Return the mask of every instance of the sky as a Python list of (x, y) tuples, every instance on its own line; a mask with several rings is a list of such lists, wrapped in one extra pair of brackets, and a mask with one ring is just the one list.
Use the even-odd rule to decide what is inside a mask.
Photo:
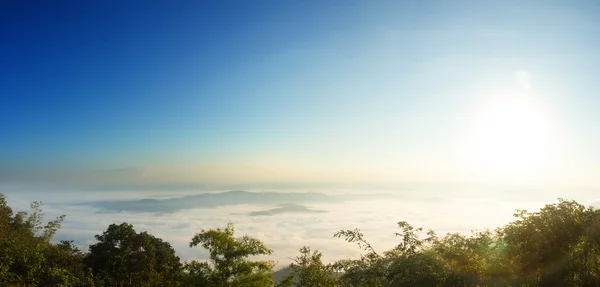
[(596, 1), (133, 1), (8, 1), (0, 2), (0, 181), (4, 186), (35, 185), (46, 188), (103, 189), (231, 187), (254, 189), (294, 186), (302, 187), (389, 184), (408, 182), (469, 182), (577, 186), (597, 186), (600, 173), (599, 82), (600, 70), (600, 4)]

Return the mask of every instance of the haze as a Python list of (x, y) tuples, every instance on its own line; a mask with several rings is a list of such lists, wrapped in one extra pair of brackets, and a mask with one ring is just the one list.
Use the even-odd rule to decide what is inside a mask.
[[(340, 228), (363, 227), (380, 246), (392, 247), (394, 223), (402, 219), (448, 232), (495, 227), (509, 220), (515, 208), (537, 208), (562, 196), (592, 205), (599, 197), (600, 157), (599, 69), (600, 65), (600, 6), (593, 1), (496, 1), (79, 1), (43, 2), (11, 0), (0, 5), (0, 192), (15, 206), (25, 208), (30, 200), (44, 200), (49, 215), (67, 213), (67, 218), (57, 238), (73, 238), (83, 247), (112, 222), (129, 222), (172, 242), (184, 260), (207, 255), (188, 251), (187, 242), (198, 229), (222, 226), (231, 220), (244, 231), (268, 243), (283, 263), (305, 244), (331, 251), (332, 260), (358, 252), (335, 245), (330, 236)], [(208, 208), (184, 204), (186, 196), (232, 191), (302, 193), (292, 199), (248, 202), (236, 200)], [(375, 200), (302, 201), (315, 195), (374, 195)], [(141, 210), (119, 203), (158, 198)]]

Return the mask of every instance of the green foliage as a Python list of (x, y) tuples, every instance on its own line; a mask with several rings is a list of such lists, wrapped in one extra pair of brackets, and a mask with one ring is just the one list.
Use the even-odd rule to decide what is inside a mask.
[(212, 271), (210, 265), (206, 262), (202, 262), (195, 260), (185, 262), (183, 268), (184, 272), (182, 276), (182, 286), (210, 286), (209, 276)]
[(62, 241), (59, 243), (50, 245), (44, 250), (43, 255), (45, 259), (43, 266), (45, 272), (43, 276), (43, 286), (93, 286), (93, 277), (91, 271), (85, 265), (84, 260), (85, 256), (78, 247), (76, 247), (72, 241)]
[(399, 232), (394, 233), (400, 242), (393, 248), (379, 254), (359, 229), (338, 231), (333, 236), (355, 244), (365, 252), (358, 258), (340, 260), (331, 264), (324, 264), (321, 253), (304, 246), (289, 268), (291, 274), (276, 284), (272, 279), (274, 262), (261, 260), (257, 257), (269, 255), (273, 252), (262, 241), (246, 236), (236, 237), (233, 224), (229, 223), (225, 228), (203, 230), (191, 238), (190, 247), (201, 246), (210, 252), (207, 261), (189, 261), (182, 265), (170, 244), (145, 232), (136, 232), (131, 224), (110, 225), (104, 233), (95, 236), (98, 242), (88, 247), (90, 252), (84, 253), (71, 241), (51, 242), (64, 219), (64, 215), (44, 224), (42, 204), (34, 201), (29, 212), (15, 212), (8, 206), (5, 196), (0, 193), (0, 286), (78, 286), (205, 286), (209, 287), (266, 286), (288, 287), (295, 286), (317, 287), (326, 286), (352, 287), (357, 286), (440, 286), (512, 286), (516, 287), (533, 286), (600, 286), (600, 210), (585, 207), (575, 202), (559, 199), (558, 203), (546, 205), (537, 212), (516, 211), (515, 220), (494, 231), (475, 231), (468, 235), (456, 233), (439, 237), (431, 230), (426, 232), (403, 221), (398, 222)]
[(334, 236), (336, 238), (342, 238), (351, 243), (355, 243), (362, 249), (370, 252), (371, 253), (376, 253), (375, 251), (369, 242), (364, 239), (364, 236), (359, 229), (355, 229), (353, 230), (341, 230), (335, 233)]
[(587, 236), (587, 234), (598, 232), (596, 227), (590, 224), (596, 220), (598, 213), (575, 202), (560, 199), (558, 204), (547, 205), (537, 212), (531, 213), (524, 211), (519, 211), (515, 214), (516, 220), (506, 225), (500, 232), (501, 236), (507, 243), (507, 258), (514, 274), (518, 276), (518, 282), (525, 284), (540, 286), (579, 286), (592, 282), (590, 271), (585, 268), (586, 263), (591, 259), (597, 261), (596, 251), (598, 246), (589, 241), (596, 238)]
[[(64, 286), (62, 279), (69, 278), (83, 278), (72, 272), (76, 270), (76, 263), (70, 261), (58, 268), (56, 257), (50, 256), (59, 246), (49, 242), (60, 226), (60, 224), (64, 219), (64, 214), (43, 226), (43, 219), (42, 204), (38, 202), (31, 203), (31, 212), (18, 212), (14, 214), (12, 209), (8, 206), (5, 195), (0, 194), (0, 286)], [(73, 279), (69, 286), (76, 286), (77, 280)]]
[[(335, 264), (336, 268), (342, 272), (340, 279), (342, 286), (436, 286), (440, 280), (441, 265), (430, 251), (421, 251), (421, 247), (432, 240), (431, 236), (424, 240), (420, 239), (417, 232), (421, 232), (422, 228), (415, 228), (406, 222), (399, 222), (398, 225), (402, 231), (394, 234), (403, 240), (393, 249), (385, 252), (381, 255), (375, 252), (371, 244), (366, 241), (362, 233), (358, 229), (337, 232), (334, 237), (343, 238), (349, 242), (356, 242), (362, 249), (369, 251), (356, 260), (341, 260)], [(434, 235), (431, 231), (428, 235)]]
[(194, 262), (190, 263), (192, 268), (200, 275), (199, 281), (205, 281), (209, 283), (207, 286), (273, 286), (272, 275), (274, 262), (257, 260), (257, 261), (248, 260), (248, 256), (270, 255), (273, 251), (266, 246), (263, 242), (245, 235), (236, 239), (234, 235), (234, 227), (232, 223), (229, 223), (225, 229), (215, 229), (203, 230), (191, 239), (190, 248), (199, 245), (208, 250), (210, 254), (210, 260), (205, 264)]
[(119, 286), (178, 286), (181, 273), (181, 264), (170, 244), (145, 232), (136, 233), (131, 224), (123, 223), (119, 225), (111, 224), (103, 234), (96, 236), (98, 243), (89, 246), (89, 254), (86, 259), (87, 263), (92, 269), (98, 285)]
[[(322, 255), (320, 252), (316, 251), (311, 252), (311, 248), (305, 246), (300, 249), (301, 255), (296, 258), (294, 262), (290, 265), (293, 274), (291, 278), (295, 278), (295, 283), (297, 286), (316, 287), (329, 287), (337, 285), (337, 279), (334, 274), (335, 272), (333, 266), (329, 265), (325, 265), (322, 261)], [(288, 279), (290, 282), (294, 279)]]
[(367, 240), (364, 239), (364, 236), (358, 228), (353, 230), (341, 230), (335, 233), (333, 237), (342, 238), (351, 243), (356, 243), (360, 249), (367, 251), (367, 254), (361, 255), (360, 259), (354, 260), (348, 259), (339, 261), (333, 264), (334, 270), (343, 272), (340, 281), (342, 286), (387, 286), (386, 262), (384, 260), (385, 258), (378, 254)]
[(429, 231), (426, 238), (421, 239), (419, 235), (424, 231), (420, 228), (415, 228), (404, 221), (397, 224), (403, 231), (395, 234), (402, 239), (397, 246), (381, 255), (377, 254), (358, 229), (339, 231), (333, 236), (358, 243), (360, 248), (367, 251), (360, 259), (339, 261), (335, 265), (342, 273), (340, 280), (342, 286), (596, 286), (600, 285), (600, 229), (600, 211), (585, 207), (575, 202), (560, 199), (557, 204), (547, 205), (537, 212), (517, 211), (515, 215), (516, 220), (495, 231), (474, 232), (469, 236), (461, 234), (448, 234), (442, 238), (437, 237), (433, 231)]

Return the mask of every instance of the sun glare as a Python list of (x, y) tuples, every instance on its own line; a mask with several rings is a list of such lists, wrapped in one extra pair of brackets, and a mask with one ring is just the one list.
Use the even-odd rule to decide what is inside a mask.
[(529, 180), (539, 175), (548, 156), (548, 128), (542, 112), (539, 106), (528, 97), (502, 97), (494, 100), (485, 105), (480, 114), (477, 116), (469, 151), (478, 173), (487, 179), (502, 180)]

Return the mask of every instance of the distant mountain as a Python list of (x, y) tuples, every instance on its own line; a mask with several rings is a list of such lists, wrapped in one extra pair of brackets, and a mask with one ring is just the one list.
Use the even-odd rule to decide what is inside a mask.
[[(370, 195), (366, 194), (353, 194), (331, 195), (320, 193), (288, 193), (266, 192), (258, 193), (239, 190), (220, 193), (206, 193), (175, 198), (161, 199), (152, 199), (109, 201), (101, 201), (82, 203), (83, 204), (95, 206), (106, 210), (136, 212), (151, 212), (168, 213), (186, 209), (203, 208), (243, 204), (267, 204), (278, 205), (292, 203), (297, 205), (282, 206), (271, 210), (263, 211), (264, 215), (286, 212), (320, 212), (318, 211), (312, 211), (299, 204), (312, 203), (339, 203), (349, 201), (358, 201), (379, 199), (392, 197), (391, 195), (379, 194)], [(253, 215), (262, 215), (259, 213)]]
[(273, 281), (278, 283), (280, 282), (287, 277), (287, 276), (292, 275), (292, 269), (288, 267), (286, 267), (274, 272), (272, 276), (273, 276)]
[(325, 213), (328, 211), (322, 210), (317, 210), (311, 209), (303, 205), (291, 203), (288, 203), (276, 208), (269, 209), (267, 210), (250, 212), (248, 215), (251, 216), (269, 216), (286, 213)]

